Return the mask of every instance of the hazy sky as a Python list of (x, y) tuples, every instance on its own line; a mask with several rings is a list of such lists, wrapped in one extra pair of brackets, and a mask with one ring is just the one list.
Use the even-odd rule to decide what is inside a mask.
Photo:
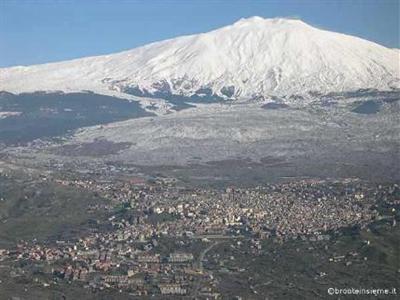
[(208, 0), (202, 1), (186, 0), (108, 1), (65, 1), (34, 0), (26, 1), (0, 0), (0, 66), (27, 65), (116, 52), (136, 47), (151, 42), (186, 34), (203, 32), (230, 24), (241, 18), (257, 15), (264, 17), (297, 17), (310, 24), (322, 28), (358, 36), (391, 47), (399, 47), (399, 0), (314, 0), (236, 1), (232, 0), (226, 1)]

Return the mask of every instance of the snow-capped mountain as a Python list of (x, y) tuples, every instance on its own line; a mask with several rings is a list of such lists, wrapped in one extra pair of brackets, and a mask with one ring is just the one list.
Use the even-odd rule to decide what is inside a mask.
[(105, 94), (112, 92), (125, 93), (141, 96), (167, 98), (173, 95), (188, 97), (210, 97), (240, 99), (250, 99), (262, 96), (285, 96), (310, 92), (321, 93), (351, 91), (368, 88), (383, 90), (399, 87), (400, 78), (399, 69), (399, 51), (356, 37), (315, 28), (299, 20), (287, 19), (265, 19), (258, 16), (246, 19), (242, 19), (231, 25), (206, 33), (180, 37), (151, 44), (115, 54), (84, 58), (61, 62), (30, 66), (22, 66), (0, 69), (0, 90), (16, 93), (43, 90), (80, 91), (87, 90)]

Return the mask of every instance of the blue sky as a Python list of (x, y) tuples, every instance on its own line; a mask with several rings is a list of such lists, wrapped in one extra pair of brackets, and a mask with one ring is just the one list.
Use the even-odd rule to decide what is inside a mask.
[(225, 1), (209, 0), (197, 1), (193, 0), (135, 1), (131, 0), (97, 1), (91, 0), (72, 1), (28, 0), (24, 1), (0, 0), (0, 67), (35, 64), (109, 53), (133, 48), (151, 42), (186, 34), (203, 32), (230, 24), (241, 18), (257, 15), (264, 17), (297, 17), (310, 24), (322, 28), (358, 36), (391, 47), (399, 47), (399, 0), (305, 0)]

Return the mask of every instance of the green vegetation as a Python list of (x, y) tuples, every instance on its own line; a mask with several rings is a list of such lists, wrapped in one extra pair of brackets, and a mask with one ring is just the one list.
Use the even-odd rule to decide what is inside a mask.
[(92, 213), (87, 210), (89, 205), (106, 203), (104, 199), (95, 196), (91, 193), (84, 190), (79, 190), (75, 188), (63, 186), (50, 182), (44, 182), (36, 179), (32, 180), (24, 180), (0, 176), (0, 219), (0, 247), (10, 245), (22, 239), (27, 240), (48, 240), (52, 238), (66, 238), (74, 233), (74, 231), (90, 227), (90, 219), (104, 218), (104, 213)]
[[(248, 241), (239, 246), (225, 242), (217, 246), (208, 254), (209, 262), (206, 267), (215, 270), (214, 274), (220, 279), (220, 289), (227, 297), (240, 296), (244, 299), (268, 297), (268, 299), (330, 299), (326, 289), (331, 288), (399, 288), (400, 254), (399, 242), (400, 238), (400, 228), (391, 226), (389, 222), (380, 222), (358, 232), (350, 231), (329, 241), (315, 242), (297, 240), (287, 241), (282, 243), (268, 239), (262, 243), (262, 248), (258, 254)], [(342, 299), (353, 299), (349, 296)], [(367, 295), (362, 299), (369, 299)], [(391, 295), (386, 297), (391, 300)], [(331, 299), (336, 299), (334, 295)]]

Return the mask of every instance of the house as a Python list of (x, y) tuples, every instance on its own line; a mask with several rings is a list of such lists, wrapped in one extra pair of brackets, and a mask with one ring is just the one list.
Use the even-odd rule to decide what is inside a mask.
[(193, 254), (189, 253), (171, 253), (169, 256), (169, 257), (168, 261), (172, 263), (182, 263), (192, 261), (194, 257), (193, 258)]
[(162, 295), (185, 295), (187, 292), (186, 288), (183, 288), (181, 285), (177, 284), (159, 284), (158, 286)]

